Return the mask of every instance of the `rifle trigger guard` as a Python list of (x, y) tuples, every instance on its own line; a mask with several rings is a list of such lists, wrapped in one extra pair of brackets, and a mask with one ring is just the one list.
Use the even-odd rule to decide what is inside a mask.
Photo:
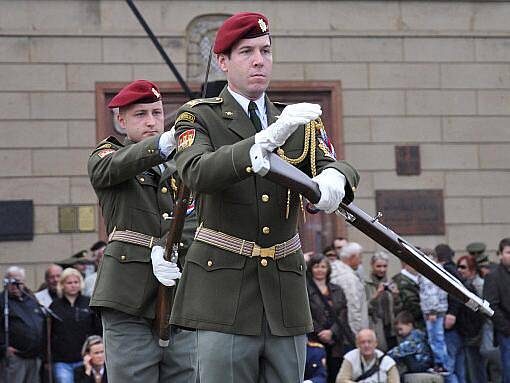
[(373, 218), (371, 221), (371, 223), (373, 223), (378, 222), (381, 217), (382, 219), (383, 214), (381, 212), (377, 212), (377, 215), (374, 217)]
[(346, 221), (351, 223), (355, 221), (356, 218), (345, 210), (341, 208), (338, 208), (335, 213), (339, 216), (342, 216)]

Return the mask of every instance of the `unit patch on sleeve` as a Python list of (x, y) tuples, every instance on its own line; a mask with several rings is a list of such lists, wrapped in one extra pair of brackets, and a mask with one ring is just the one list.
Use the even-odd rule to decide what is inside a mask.
[(180, 114), (175, 121), (175, 125), (176, 124), (180, 121), (187, 121), (191, 123), (194, 123), (195, 121), (195, 117), (192, 113), (186, 112), (184, 112)]
[(97, 151), (97, 155), (101, 158), (103, 158), (108, 155), (114, 152), (115, 152), (115, 150), (110, 148), (106, 149), (104, 149), (98, 152)]
[(191, 146), (193, 144), (195, 137), (195, 129), (190, 129), (180, 134), (178, 140), (178, 151), (180, 151), (186, 148)]

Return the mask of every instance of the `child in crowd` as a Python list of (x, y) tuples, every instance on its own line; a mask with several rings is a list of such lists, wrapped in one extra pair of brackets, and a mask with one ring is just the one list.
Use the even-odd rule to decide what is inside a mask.
[[(424, 316), (429, 343), (434, 357), (434, 367), (429, 371), (445, 375), (449, 374), (446, 368), (448, 361), (448, 357), (444, 333), (444, 321), (448, 308), (448, 304), (447, 293), (421, 274), (418, 278), (418, 283), (420, 291), (420, 305)], [(429, 249), (421, 249), (428, 257), (437, 263), (437, 258), (434, 252)]]
[(402, 310), (395, 318), (395, 326), (398, 336), (402, 339), (399, 345), (389, 350), (387, 354), (398, 363), (399, 369), (402, 368), (405, 373), (415, 373), (426, 372), (432, 365), (432, 354), (424, 332), (414, 327), (414, 319), (411, 313)]

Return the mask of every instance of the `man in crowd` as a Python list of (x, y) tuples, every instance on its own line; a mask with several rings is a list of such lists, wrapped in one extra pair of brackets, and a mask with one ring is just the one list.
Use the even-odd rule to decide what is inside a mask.
[(298, 382), (303, 380), (305, 361), (306, 333), (313, 331), (306, 289), (305, 266), (297, 229), (300, 206), (298, 195), (253, 173), (249, 150), (255, 144), (268, 151), (278, 150), (279, 155), (315, 178), (323, 195), (316, 207), (329, 213), (334, 211), (342, 200), (351, 202), (358, 179), (357, 172), (346, 162), (336, 161), (323, 136), (320, 105), (304, 103), (286, 106), (271, 102), (265, 93), (270, 81), (272, 68), (272, 51), (268, 20), (264, 15), (253, 13), (239, 13), (227, 19), (218, 31), (214, 47), (219, 67), (226, 74), (228, 86), (215, 98), (190, 101), (178, 111), (176, 122), (176, 134), (178, 145), (176, 160), (179, 173), (192, 191), (198, 193), (199, 228), (188, 253), (183, 275), (178, 288), (171, 321), (176, 325), (197, 329), (200, 382)]
[(424, 317), (420, 305), (420, 301), (418, 281), (418, 273), (409, 265), (404, 262), (401, 262), (402, 268), (400, 272), (392, 277), (392, 281), (396, 284), (399, 291), (399, 299), (401, 304), (396, 313), (397, 314), (402, 310), (410, 312), (413, 316), (415, 322), (415, 326), (420, 329), (425, 329)]
[(400, 383), (399, 373), (395, 361), (380, 350), (377, 349), (377, 340), (374, 331), (369, 329), (363, 329), (356, 335), (356, 342), (357, 348), (344, 355), (344, 360), (335, 383), (368, 382), (379, 382)]
[[(36, 383), (40, 381), (39, 372), (41, 365), (41, 358), (44, 348), (44, 316), (40, 309), (36, 299), (25, 286), (25, 269), (16, 266), (12, 266), (7, 269), (4, 278), (4, 287), (8, 292), (8, 328), (9, 332), (8, 347), (5, 342), (5, 322), (3, 314), (0, 320), (0, 380), (4, 383)], [(5, 309), (4, 291), (0, 297), (0, 308)], [(7, 377), (7, 382), (2, 380)]]
[(340, 253), (342, 248), (343, 247), (348, 243), (347, 239), (343, 237), (337, 237), (333, 240), (332, 245), (333, 248), (336, 252), (337, 256), (338, 259), (340, 257)]
[(490, 304), (494, 312), (492, 319), (497, 340), (500, 348), (503, 377), (503, 383), (510, 383), (510, 296), (508, 288), (510, 285), (510, 236), (501, 240), (498, 246), (498, 254), (500, 263), (496, 270), (486, 276), (484, 287), (484, 297)]
[(349, 326), (355, 335), (363, 328), (368, 328), (369, 321), (368, 318), (368, 311), (367, 300), (364, 285), (356, 271), (361, 263), (361, 256), (363, 249), (358, 243), (350, 242), (342, 248), (340, 255), (340, 262), (338, 265), (335, 276), (330, 281), (342, 287), (347, 299), (348, 317)]
[(86, 276), (84, 280), (84, 284), (83, 295), (88, 296), (92, 296), (93, 289), (97, 278), (97, 271), (99, 264), (101, 261), (107, 244), (103, 241), (98, 241), (90, 248), (91, 258), (94, 263), (94, 268), (95, 268), (94, 272)]
[(168, 348), (160, 347), (152, 326), (155, 310), (158, 282), (171, 287), (180, 276), (178, 265), (163, 259), (163, 247), (153, 245), (168, 231), (173, 206), (172, 197), (172, 172), (164, 165), (175, 148), (174, 131), (164, 132), (164, 114), (161, 94), (157, 85), (145, 80), (137, 80), (124, 87), (109, 103), (109, 108), (119, 108), (118, 122), (127, 135), (123, 143), (112, 137), (103, 140), (91, 154), (88, 163), (89, 177), (99, 200), (109, 238), (90, 305), (101, 312), (103, 326), (106, 358), (109, 380), (116, 382), (193, 382), (195, 378), (195, 362), (194, 335), (191, 331), (181, 330), (176, 331)]
[(45, 272), (45, 280), (46, 288), (35, 293), (36, 298), (38, 299), (39, 303), (48, 308), (52, 302), (57, 296), (57, 288), (59, 279), (62, 272), (62, 267), (55, 264), (51, 264)]

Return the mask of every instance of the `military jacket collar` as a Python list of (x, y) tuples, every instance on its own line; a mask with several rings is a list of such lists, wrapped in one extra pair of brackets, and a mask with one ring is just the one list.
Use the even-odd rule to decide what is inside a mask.
[[(231, 94), (225, 86), (220, 95), (223, 100), (221, 107), (221, 114), (224, 119), (229, 120), (227, 123), (228, 128), (234, 132), (243, 139), (253, 136), (255, 134), (255, 130), (248, 116), (241, 106)], [(266, 113), (267, 115), (268, 126), (276, 120), (276, 116), (280, 114), (280, 112), (270, 101), (265, 94)]]

